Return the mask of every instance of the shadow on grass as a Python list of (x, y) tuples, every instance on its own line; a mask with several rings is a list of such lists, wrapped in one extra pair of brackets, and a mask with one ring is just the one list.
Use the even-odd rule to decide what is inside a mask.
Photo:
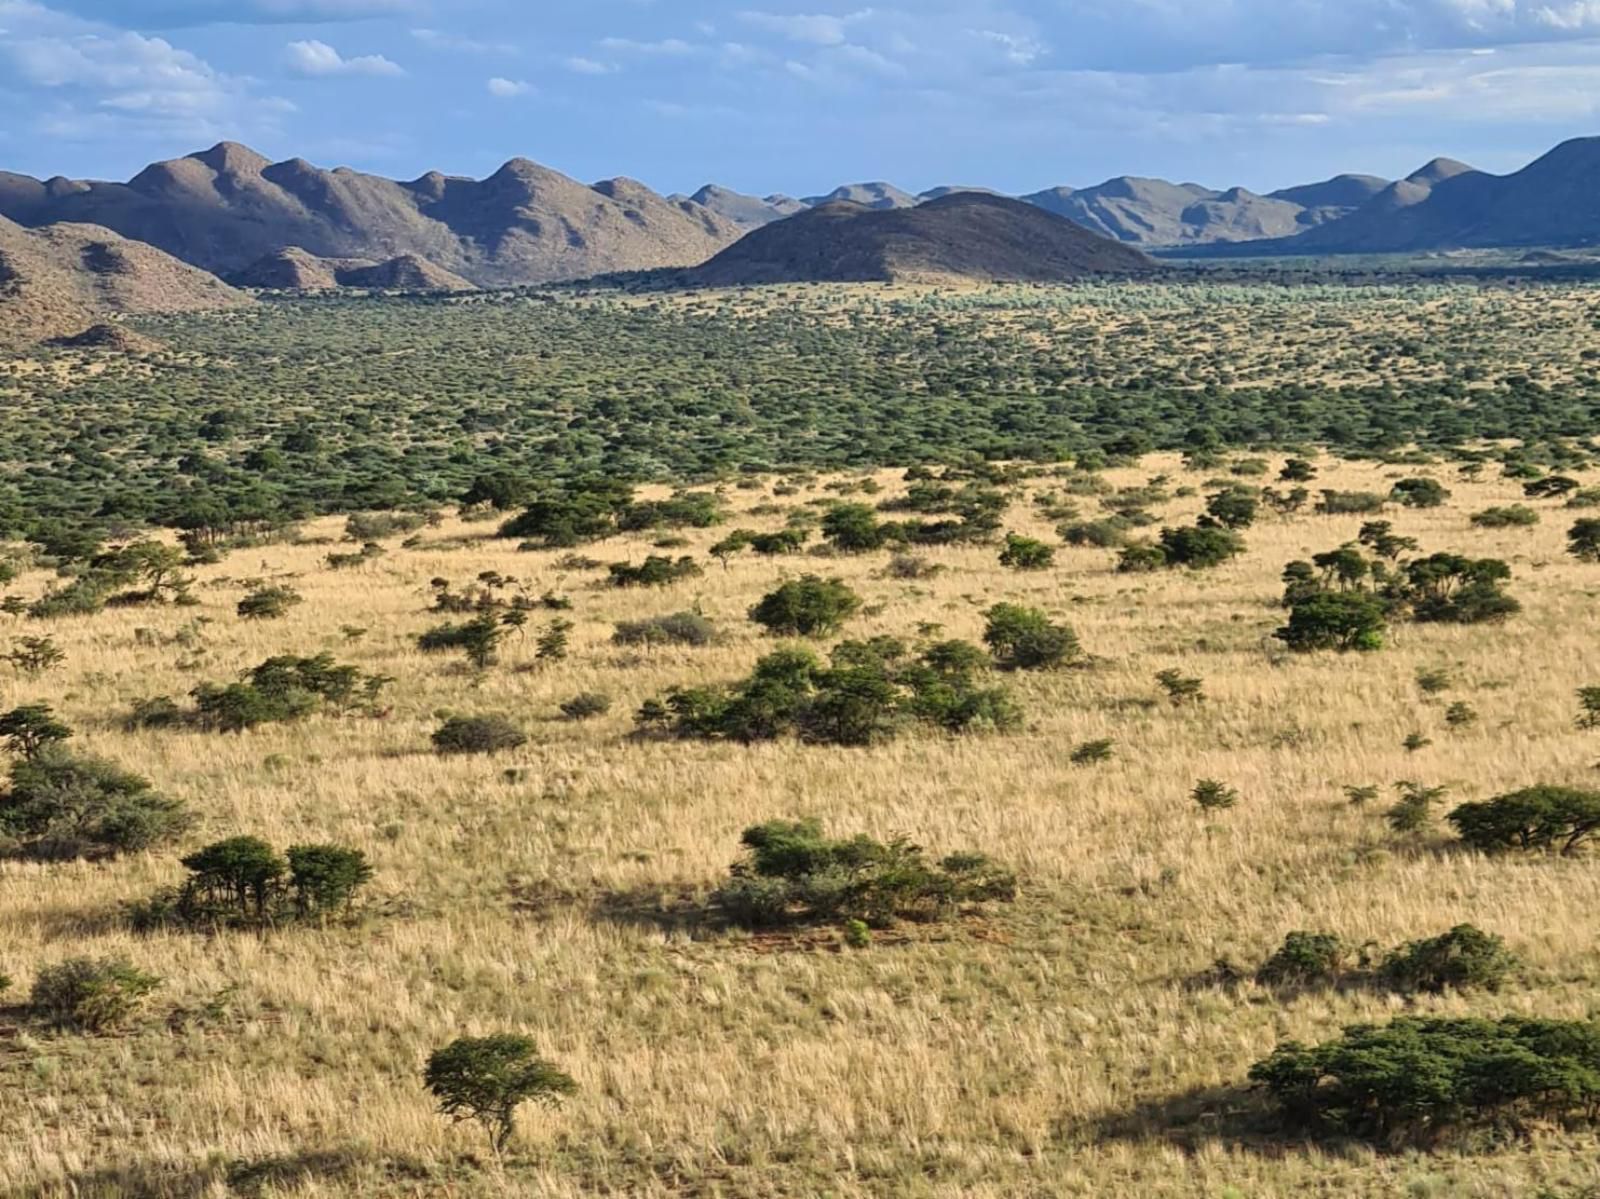
[(1221, 1145), (1266, 1156), (1283, 1156), (1305, 1145), (1303, 1139), (1284, 1132), (1267, 1097), (1245, 1084), (1197, 1088), (1145, 1101), (1134, 1106), (1066, 1126), (1060, 1131), (1070, 1142), (1102, 1144), (1111, 1141), (1135, 1143), (1158, 1142), (1190, 1153), (1210, 1145)]
[(591, 918), (600, 923), (670, 936), (703, 939), (725, 932), (730, 926), (721, 912), (686, 890), (647, 886), (624, 891), (602, 893), (591, 901), (590, 910)]
[(219, 1158), (204, 1162), (134, 1162), (70, 1175), (21, 1193), (46, 1199), (70, 1196), (74, 1199), (196, 1199), (223, 1194), (245, 1197), (288, 1194), (313, 1187), (339, 1193), (355, 1190), (360, 1184), (409, 1184), (408, 1189), (435, 1177), (436, 1171), (414, 1158), (377, 1156), (357, 1148), (316, 1149), (230, 1161)]

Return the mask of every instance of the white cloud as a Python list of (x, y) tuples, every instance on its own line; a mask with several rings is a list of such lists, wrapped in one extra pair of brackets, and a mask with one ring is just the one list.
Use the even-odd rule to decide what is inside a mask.
[(566, 59), (564, 64), (568, 70), (578, 74), (591, 75), (602, 75), (614, 73), (617, 69), (614, 65), (581, 56), (573, 56)]
[(841, 16), (818, 14), (783, 14), (760, 11), (743, 11), (738, 14), (739, 19), (750, 26), (793, 42), (822, 46), (838, 46), (847, 42), (849, 25), (872, 16), (872, 10), (867, 9)]
[(652, 42), (648, 42), (616, 37), (608, 37), (601, 40), (599, 44), (602, 48), (615, 52), (665, 56), (685, 56), (695, 53), (697, 48), (689, 43), (680, 39), (673, 38)]
[(479, 55), (514, 55), (519, 52), (516, 46), (507, 42), (484, 40), (431, 28), (412, 28), (410, 32), (411, 37), (420, 44), (437, 51)]
[(525, 81), (507, 79), (502, 77), (493, 77), (488, 80), (486, 85), (488, 93), (499, 99), (512, 99), (530, 94), (535, 90), (532, 84)]
[(370, 55), (345, 58), (332, 46), (318, 39), (290, 42), (286, 48), (286, 58), (289, 68), (296, 73), (308, 77), (323, 77), (345, 75), (380, 77), (396, 77), (406, 74), (399, 65), (380, 55)]

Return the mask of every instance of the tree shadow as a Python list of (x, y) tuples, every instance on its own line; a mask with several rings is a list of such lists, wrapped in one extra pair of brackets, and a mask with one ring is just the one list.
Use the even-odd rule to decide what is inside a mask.
[(1069, 1139), (1087, 1143), (1114, 1141), (1136, 1143), (1157, 1142), (1191, 1153), (1208, 1146), (1221, 1145), (1265, 1156), (1284, 1156), (1300, 1142), (1285, 1136), (1270, 1102), (1252, 1086), (1234, 1084), (1195, 1088), (1141, 1102), (1135, 1106), (1097, 1116), (1064, 1128), (1061, 1133)]
[(646, 886), (623, 891), (606, 892), (592, 899), (589, 910), (591, 919), (614, 926), (697, 940), (707, 939), (728, 930), (729, 923), (719, 910), (699, 899), (690, 890), (651, 886)]
[(232, 1161), (216, 1158), (203, 1162), (132, 1162), (69, 1175), (21, 1193), (41, 1199), (70, 1196), (74, 1199), (199, 1199), (222, 1192), (253, 1199), (258, 1196), (289, 1193), (321, 1184), (340, 1192), (354, 1190), (360, 1181), (374, 1179), (415, 1185), (434, 1177), (435, 1172), (419, 1160), (408, 1157), (376, 1156), (355, 1148), (305, 1150)]

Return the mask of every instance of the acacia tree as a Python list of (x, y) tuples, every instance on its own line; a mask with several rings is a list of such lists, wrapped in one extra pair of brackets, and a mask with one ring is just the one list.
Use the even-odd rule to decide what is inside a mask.
[(553, 1107), (578, 1090), (575, 1080), (538, 1055), (535, 1043), (528, 1036), (500, 1034), (480, 1038), (462, 1037), (430, 1055), (424, 1074), (425, 1085), (438, 1101), (441, 1113), (458, 1122), (472, 1119), (486, 1132), (497, 1155), (502, 1154), (513, 1134), (517, 1107), (529, 1101)]

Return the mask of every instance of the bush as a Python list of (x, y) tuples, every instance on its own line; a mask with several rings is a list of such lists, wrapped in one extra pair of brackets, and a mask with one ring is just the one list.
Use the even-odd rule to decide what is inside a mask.
[(135, 701), (128, 715), (123, 722), (124, 730), (130, 732), (146, 729), (170, 729), (182, 725), (188, 717), (178, 703), (168, 696), (154, 696)]
[(1242, 530), (1250, 527), (1255, 521), (1259, 506), (1258, 495), (1251, 489), (1235, 486), (1213, 494), (1209, 497), (1202, 522), (1205, 526), (1233, 530)]
[(1080, 646), (1075, 632), (1070, 627), (1053, 624), (1042, 611), (1018, 605), (1003, 603), (990, 608), (986, 614), (985, 642), (993, 652), (998, 666), (1006, 670), (1048, 670), (1067, 664), (1079, 656)]
[(609, 696), (599, 693), (588, 692), (576, 695), (560, 704), (560, 711), (568, 720), (583, 721), (603, 715), (611, 709), (612, 701)]
[(1239, 794), (1237, 790), (1213, 779), (1201, 779), (1191, 793), (1191, 798), (1205, 812), (1217, 811), (1230, 809), (1238, 804)]
[(612, 564), (608, 569), (610, 585), (621, 588), (666, 586), (690, 578), (699, 577), (704, 573), (691, 556), (683, 556), (675, 560), (663, 556), (651, 555), (642, 564), (635, 566), (631, 563)]
[(74, 958), (39, 971), (31, 991), (30, 1006), (37, 1016), (57, 1027), (88, 1033), (104, 1032), (126, 1023), (137, 1011), (147, 996), (161, 984), (161, 978), (140, 971), (123, 959)]
[(277, 619), (286, 615), (291, 608), (304, 601), (298, 592), (287, 586), (269, 586), (252, 589), (237, 605), (237, 614), (244, 619)]
[(65, 661), (65, 653), (48, 637), (25, 637), (19, 639), (4, 658), (20, 671), (30, 675), (43, 673), (56, 667)]
[(528, 741), (526, 735), (505, 717), (496, 715), (450, 718), (433, 734), (431, 740), (436, 752), (447, 755), (497, 753), (520, 747)]
[(787, 924), (837, 923), (858, 920), (873, 928), (888, 927), (900, 919), (930, 920), (946, 917), (965, 904), (1015, 899), (1016, 876), (981, 855), (953, 855), (936, 864), (928, 861), (921, 848), (900, 837), (883, 844), (862, 835), (845, 840), (828, 839), (819, 821), (774, 821), (746, 829), (741, 839), (747, 854), (731, 871), (732, 878), (715, 892), (712, 900), (732, 922), (753, 928)]
[(13, 754), (29, 759), (36, 757), (47, 747), (69, 739), (73, 734), (70, 727), (55, 718), (49, 704), (22, 705), (0, 716), (0, 736), (6, 737), (6, 748)]
[(1316, 510), (1321, 515), (1365, 515), (1381, 512), (1386, 503), (1385, 497), (1376, 493), (1324, 490)]
[(196, 702), (196, 720), (201, 728), (238, 733), (265, 723), (289, 722), (305, 717), (325, 704), (343, 710), (360, 700), (370, 708), (391, 680), (383, 676), (366, 676), (354, 666), (338, 664), (328, 653), (309, 658), (285, 655), (269, 659), (245, 674), (243, 681), (227, 685), (203, 684), (191, 693)]
[(1108, 738), (1082, 742), (1071, 753), (1069, 759), (1072, 764), (1082, 766), (1102, 763), (1111, 759), (1114, 751), (1114, 742)]
[(1191, 527), (1163, 529), (1160, 536), (1160, 547), (1165, 555), (1166, 565), (1170, 567), (1182, 566), (1191, 569), (1203, 569), (1215, 567), (1244, 552), (1246, 544), (1238, 534), (1225, 527)]
[(1539, 523), (1540, 517), (1538, 511), (1523, 505), (1511, 505), (1491, 507), (1474, 514), (1470, 519), (1474, 526), (1493, 529), (1521, 527), (1529, 527)]
[(822, 535), (835, 548), (846, 553), (860, 553), (882, 548), (888, 537), (887, 528), (880, 523), (874, 510), (866, 504), (837, 504), (824, 517), (821, 526)]
[(1391, 952), (1380, 966), (1380, 977), (1388, 986), (1401, 991), (1441, 992), (1447, 989), (1462, 990), (1479, 987), (1495, 992), (1517, 964), (1515, 957), (1506, 949), (1501, 938), (1484, 932), (1469, 924), (1462, 924), (1439, 936), (1411, 942)]
[(1134, 544), (1124, 547), (1118, 557), (1117, 572), (1126, 574), (1151, 573), (1164, 569), (1168, 564), (1166, 551), (1160, 545)]
[(1445, 488), (1436, 480), (1424, 477), (1413, 477), (1399, 480), (1391, 490), (1391, 498), (1406, 506), (1416, 508), (1434, 508), (1442, 506), (1451, 496), (1451, 492)]
[(1347, 952), (1340, 938), (1332, 933), (1291, 932), (1283, 944), (1256, 972), (1256, 981), (1267, 986), (1285, 986), (1306, 987), (1333, 983), (1342, 975), (1346, 964)]
[(1458, 554), (1440, 553), (1406, 563), (1403, 599), (1411, 605), (1413, 618), (1419, 622), (1471, 624), (1498, 621), (1521, 611), (1521, 604), (1503, 590), (1511, 576), (1510, 566), (1498, 559), (1470, 559)]
[(498, 648), (509, 628), (499, 617), (489, 613), (484, 613), (471, 621), (459, 624), (447, 623), (436, 626), (419, 635), (417, 641), (418, 649), (427, 654), (460, 649), (474, 667), (481, 670), (493, 665), (497, 659)]
[(1198, 677), (1184, 675), (1176, 669), (1167, 669), (1157, 673), (1155, 679), (1173, 705), (1177, 706), (1204, 701), (1204, 681)]
[(530, 1101), (553, 1107), (578, 1090), (575, 1080), (538, 1056), (534, 1042), (528, 1037), (504, 1034), (480, 1038), (461, 1038), (431, 1054), (423, 1074), (426, 1087), (439, 1103), (441, 1113), (458, 1122), (472, 1119), (483, 1127), (497, 1154), (502, 1153), (513, 1134), (516, 1108)]
[(703, 648), (716, 640), (716, 629), (712, 622), (695, 612), (681, 612), (674, 614), (648, 618), (643, 620), (620, 622), (616, 625), (612, 639), (613, 643), (622, 646), (638, 646), (680, 645)]
[(370, 881), (373, 872), (362, 851), (331, 844), (295, 845), (283, 857), (267, 842), (254, 836), (236, 836), (210, 845), (180, 860), (190, 875), (177, 890), (160, 892), (142, 904), (131, 905), (129, 913), (136, 930), (150, 931), (175, 925), (199, 929), (236, 928), (264, 928), (305, 920), (323, 920), (350, 905), (358, 891)]
[(1600, 562), (1600, 518), (1584, 518), (1575, 522), (1568, 534), (1568, 553), (1586, 563)]
[(1465, 844), (1486, 854), (1514, 850), (1573, 853), (1600, 828), (1600, 792), (1561, 786), (1537, 785), (1483, 802), (1464, 803), (1446, 816)]
[(7, 789), (0, 793), (0, 837), (30, 856), (53, 859), (96, 858), (141, 851), (178, 837), (189, 825), (191, 819), (182, 803), (156, 793), (148, 780), (100, 758), (76, 755), (51, 745), (12, 765)]
[(1250, 1079), (1267, 1090), (1290, 1125), (1316, 1132), (1355, 1137), (1390, 1146), (1403, 1143), (1429, 1145), (1450, 1134), (1483, 1127), (1525, 1128), (1535, 1118), (1570, 1118), (1594, 1122), (1600, 1093), (1600, 1020), (1574, 1021), (1532, 1019), (1512, 1016), (1498, 1020), (1401, 1018), (1385, 1026), (1359, 1025), (1346, 1028), (1338, 1040), (1310, 1047), (1292, 1041), (1284, 1043), (1250, 1069)]
[(800, 579), (787, 582), (765, 597), (750, 610), (750, 618), (774, 635), (818, 637), (834, 633), (860, 608), (862, 600), (844, 583), (837, 579), (826, 580), (814, 575), (806, 575)]
[(1387, 624), (1387, 610), (1381, 600), (1367, 592), (1317, 590), (1292, 603), (1287, 624), (1273, 634), (1295, 652), (1311, 652), (1320, 650), (1353, 651), (1371, 651), (1381, 648)]
[(861, 746), (889, 739), (912, 721), (958, 733), (980, 728), (1007, 730), (1019, 724), (1022, 716), (1007, 692), (979, 686), (976, 676), (984, 655), (966, 643), (950, 642), (930, 647), (918, 658), (909, 660), (904, 644), (881, 637), (870, 642), (844, 642), (835, 649), (826, 667), (808, 649), (781, 649), (759, 661), (751, 677), (731, 686), (670, 691), (664, 700), (652, 700), (642, 707), (637, 718), (642, 730), (657, 729), (681, 738), (725, 739), (749, 744), (791, 734), (815, 743)]
[(1049, 568), (1054, 563), (1055, 549), (1045, 542), (1008, 532), (999, 559), (1001, 566), (1019, 570), (1041, 570)]

